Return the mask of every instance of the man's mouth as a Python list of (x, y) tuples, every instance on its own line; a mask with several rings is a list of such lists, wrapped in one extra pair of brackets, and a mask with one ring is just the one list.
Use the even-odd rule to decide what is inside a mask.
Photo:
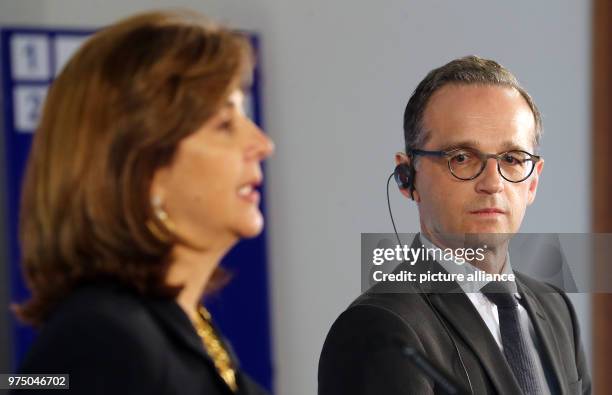
[(476, 210), (470, 211), (471, 214), (479, 215), (484, 216), (489, 216), (504, 215), (506, 212), (504, 210), (494, 207), (490, 207), (492, 208), (484, 208)]

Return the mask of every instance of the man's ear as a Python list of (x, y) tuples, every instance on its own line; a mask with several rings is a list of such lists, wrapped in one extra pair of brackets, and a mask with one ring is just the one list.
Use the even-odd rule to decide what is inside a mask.
[[(403, 164), (411, 165), (412, 158), (402, 152), (397, 152), (395, 155), (395, 165), (397, 166)], [(415, 201), (416, 202), (420, 202), (420, 197), (418, 192), (413, 188), (412, 197), (409, 189), (400, 188), (400, 192), (406, 197)], [(414, 186), (414, 179), (411, 184)]]
[(530, 179), (529, 182), (528, 198), (527, 205), (531, 205), (535, 200), (539, 178), (543, 170), (544, 164), (544, 159), (540, 159), (535, 166), (534, 173)]
[(410, 159), (404, 152), (397, 152), (395, 155), (395, 162), (396, 166), (402, 163), (409, 163)]

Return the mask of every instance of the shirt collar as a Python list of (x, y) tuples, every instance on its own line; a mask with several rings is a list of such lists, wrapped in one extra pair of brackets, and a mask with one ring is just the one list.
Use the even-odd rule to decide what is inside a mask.
[[(467, 275), (481, 270), (477, 268), (468, 262), (462, 263), (455, 260), (444, 259), (445, 254), (436, 254), (442, 259), (436, 260), (447, 272), (456, 274), (463, 273), (465, 279)], [(479, 293), (484, 286), (490, 282), (485, 280), (479, 281), (469, 281), (466, 279), (462, 281), (456, 281), (461, 288), (466, 293)], [(428, 249), (432, 248), (436, 249), (440, 249), (421, 232), (419, 236), (424, 248)], [(509, 274), (513, 273), (509, 255), (507, 251), (505, 263), (502, 269), (502, 274)], [(520, 299), (520, 294), (517, 291), (513, 294)]]

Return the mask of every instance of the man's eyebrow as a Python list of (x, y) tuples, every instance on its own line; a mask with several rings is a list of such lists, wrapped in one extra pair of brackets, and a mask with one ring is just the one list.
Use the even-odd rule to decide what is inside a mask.
[[(446, 151), (457, 148), (469, 148), (478, 150), (482, 150), (479, 147), (479, 142), (475, 140), (463, 140), (446, 144), (439, 150)], [(501, 144), (501, 152), (506, 151), (516, 150), (520, 150), (527, 151), (527, 149), (519, 144), (513, 141), (506, 141)]]
[(513, 141), (507, 141), (502, 144), (502, 150), (506, 151), (515, 150), (519, 150), (528, 151), (528, 148), (521, 145)]
[(441, 150), (446, 151), (457, 148), (467, 148), (478, 149), (478, 142), (474, 140), (463, 140), (455, 142), (447, 143), (441, 148)]

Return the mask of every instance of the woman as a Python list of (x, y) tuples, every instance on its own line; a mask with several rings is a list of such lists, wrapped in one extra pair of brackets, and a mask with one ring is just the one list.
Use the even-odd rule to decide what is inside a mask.
[(220, 287), (226, 278), (218, 266), (220, 260), (239, 239), (258, 235), (264, 226), (256, 188), (262, 181), (261, 162), (273, 152), (273, 144), (243, 113), (241, 88), (252, 69), (250, 47), (245, 39), (190, 12), (168, 11), (137, 15), (97, 32), (70, 60), (49, 91), (29, 159), (23, 193), (20, 230), (24, 274), (32, 295), (30, 300), (16, 308), (19, 318), (42, 329), (20, 370), (24, 373), (69, 373), (71, 393), (104, 394), (203, 394), (260, 393), (260, 389), (242, 373), (200, 302), (203, 295)]

